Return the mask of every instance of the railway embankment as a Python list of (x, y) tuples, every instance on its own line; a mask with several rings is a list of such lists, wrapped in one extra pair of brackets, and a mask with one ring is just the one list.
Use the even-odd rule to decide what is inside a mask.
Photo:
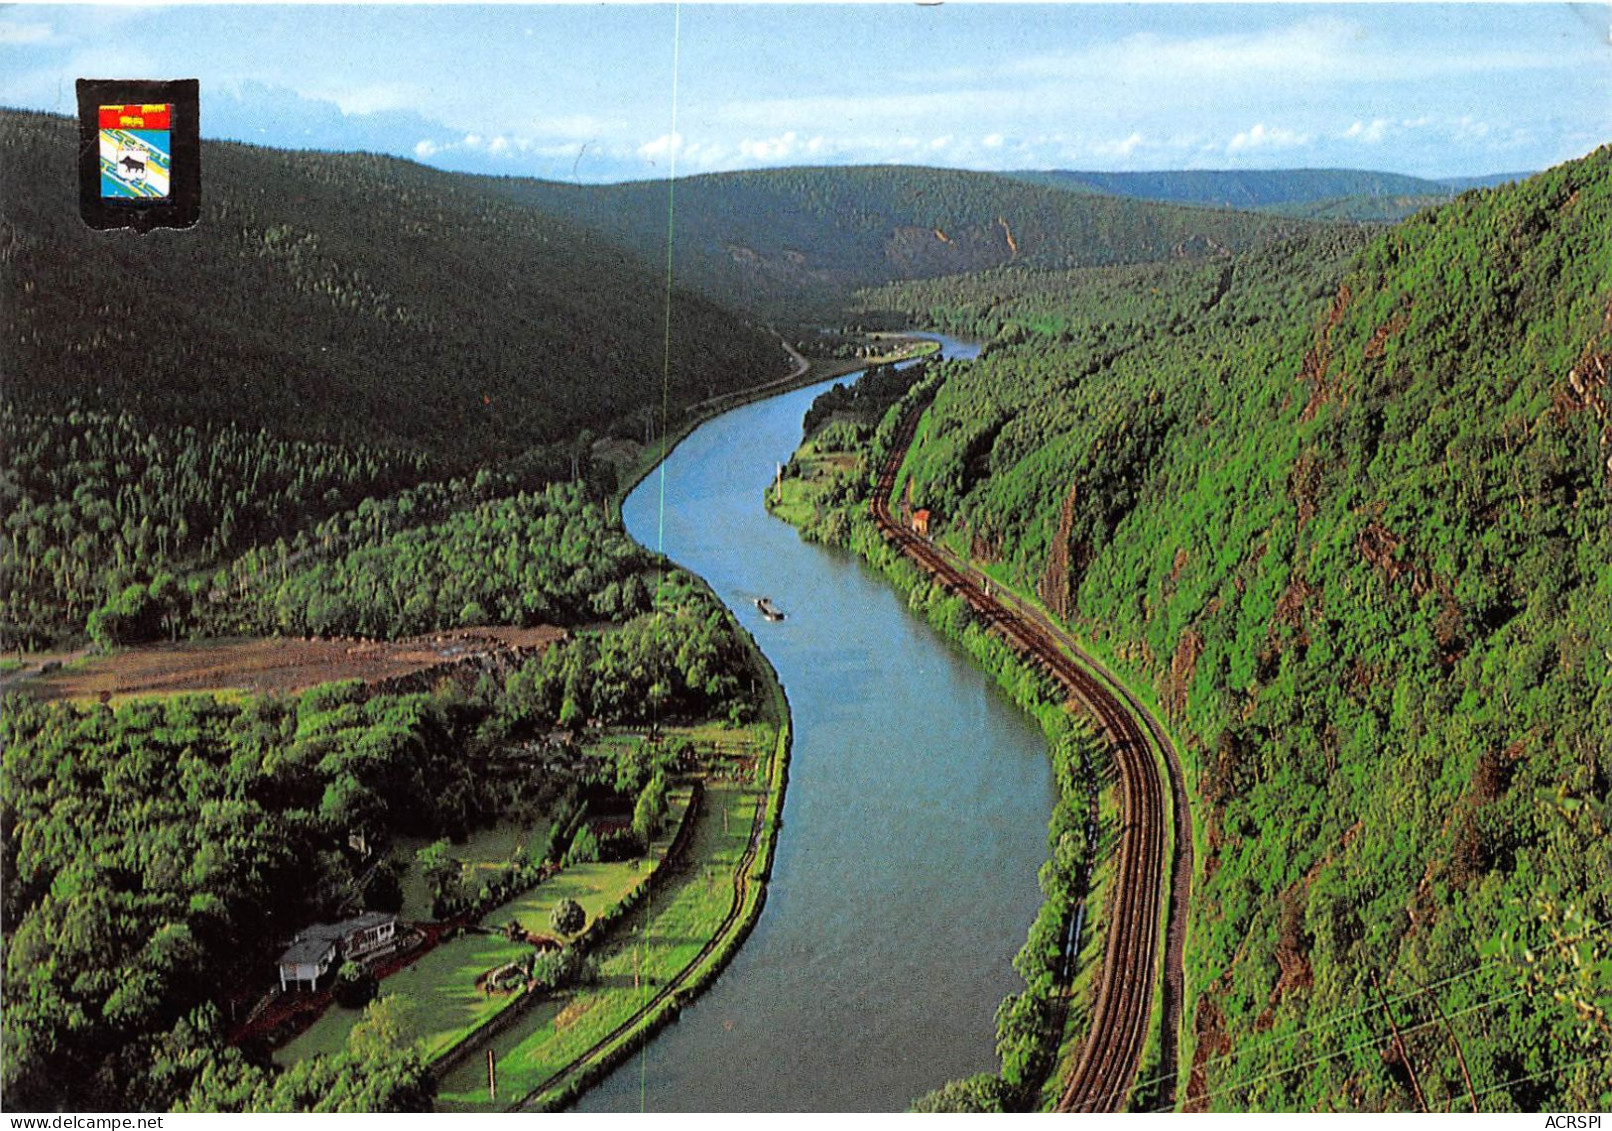
[[(1111, 753), (1119, 790), (1119, 823), (1112, 864), (1117, 882), (1107, 886), (1106, 941), (1090, 1013), (1092, 1026), (1063, 1070), (1060, 1111), (1117, 1111), (1127, 1107), (1148, 1042), (1156, 1037), (1161, 1080), (1173, 1080), (1182, 1005), (1186, 902), (1190, 896), (1192, 837), (1180, 761), (1165, 729), (1142, 704), (1045, 613), (996, 585), (891, 511), (893, 487), (923, 410), (910, 406), (884, 462), (869, 506), (872, 519), (883, 538), (941, 587), (964, 600), (975, 618), (1008, 644), (1018, 656), (1057, 683), (1091, 723)], [(1151, 1102), (1173, 1102), (1174, 1088), (1167, 1085)]]

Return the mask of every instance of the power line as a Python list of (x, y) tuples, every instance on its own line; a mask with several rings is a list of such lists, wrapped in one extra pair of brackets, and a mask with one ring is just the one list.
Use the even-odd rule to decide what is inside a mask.
[(1384, 997), (1375, 970), (1370, 971), (1372, 984), (1389, 1023), (1394, 1045), (1409, 1074), (1413, 1089), (1418, 1105), (1424, 1113), (1428, 1111), (1426, 1101), (1413, 1062), (1407, 1049), (1390, 1006)]
[[(664, 543), (669, 425), (669, 389), (674, 292), (675, 196), (677, 151), (678, 81), (680, 66), (680, 3), (674, 3), (673, 11), (672, 59), (666, 242), (666, 277), (664, 313), (661, 425), (661, 447), (658, 473), (657, 552), (658, 556), (656, 592), (654, 598), (658, 634), (664, 632), (664, 611), (665, 563)], [(642, 1114), (647, 1108), (647, 1054), (649, 1041), (645, 1039), (639, 1050), (639, 1109)], [(658, 696), (651, 696), (653, 735), (660, 738), (660, 705)], [(652, 883), (647, 892), (648, 911), (641, 931), (646, 933), (652, 916), (653, 890)], [(638, 977), (644, 936), (642, 932), (634, 954), (635, 982)], [(648, 995), (647, 979), (642, 987)]]
[[(1432, 1001), (1434, 1008), (1442, 1022), (1454, 1047), (1457, 1058), (1471, 1101), (1473, 1112), (1477, 1114), (1480, 1110), (1475, 1089), (1463, 1047), (1449, 1019), (1445, 1013), (1438, 996), (1434, 994)], [(1414, 980), (1414, 976), (1406, 975)]]
[[(1191, 1099), (1208, 1099), (1243, 1090), (1256, 1084), (1275, 1079), (1354, 1053), (1377, 1047), (1385, 1043), (1385, 1037), (1375, 1037), (1369, 1040), (1312, 1059), (1290, 1067), (1271, 1072), (1213, 1090), (1187, 1097)], [(1525, 988), (1474, 1005), (1450, 1015), (1452, 1019), (1485, 1009), (1497, 1004), (1520, 997), (1527, 993)], [(1412, 1033), (1432, 1026), (1438, 1022), (1430, 1020), (1403, 1029), (1401, 1033)], [(1160, 1107), (1159, 1111), (1167, 1111), (1172, 1109)]]
[(679, 140), (677, 132), (678, 104), (678, 81), (680, 61), (680, 19), (681, 7), (679, 2), (673, 9), (674, 24), (672, 41), (671, 128), (668, 138), (669, 162), (667, 186), (666, 280), (664, 314), (661, 439), (661, 455), (659, 471), (659, 517), (657, 537), (657, 552), (664, 554), (664, 533), (666, 478), (666, 445), (669, 435), (669, 392), (674, 286), (675, 187)]
[[(1310, 1034), (1318, 1034), (1337, 1027), (1347, 1021), (1372, 1013), (1381, 1007), (1373, 1005), (1346, 1013), (1333, 1013), (1302, 1029), (1254, 1043), (1202, 1061), (1199, 1066), (1207, 1068), (1235, 1058), (1242, 1058), (1263, 1050), (1271, 1050)], [(1412, 991), (1387, 999), (1391, 1005), (1400, 1005), (1489, 969), (1506, 969), (1500, 963), (1500, 957), (1494, 956), (1480, 961)], [(1178, 1078), (1182, 1074), (1179, 1068), (1137, 1082), (1121, 1092), (1101, 1097), (1095, 1102), (1112, 1100), (1126, 1093), (1137, 1092), (1149, 1086)], [(1566, 943), (1575, 943), (1602, 934), (1611, 924), (1599, 924), (1573, 937), (1560, 941)]]
[[(1202, 1061), (1200, 1066), (1207, 1068), (1235, 1058), (1242, 1058), (1264, 1050), (1271, 1050), (1307, 1035), (1320, 1033), (1337, 1027), (1350, 1020), (1375, 1012), (1380, 1007), (1373, 1005), (1346, 1013), (1335, 1013), (1299, 1030), (1254, 1043)], [(1389, 999), (1391, 1004), (1398, 1005), (1438, 988), (1463, 980), (1487, 969), (1498, 969), (1493, 958), (1486, 960), (1444, 978), (1418, 990)], [(1178, 1078), (1182, 1074), (1178, 1068), (1138, 1082), (1125, 1091), (1138, 1091), (1149, 1086)], [(1112, 1095), (1101, 1098), (1107, 1100), (1117, 1097)]]

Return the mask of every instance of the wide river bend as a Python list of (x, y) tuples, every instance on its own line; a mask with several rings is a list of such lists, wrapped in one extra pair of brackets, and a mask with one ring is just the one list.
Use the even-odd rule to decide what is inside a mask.
[[(716, 983), (669, 1027), (581, 1099), (581, 1111), (897, 1111), (948, 1079), (995, 1069), (993, 1013), (1003, 996), (1023, 986), (1010, 964), (1040, 903), (1035, 874), (1044, 858), (1053, 787), (1042, 733), (979, 670), (908, 611), (895, 591), (848, 554), (807, 543), (763, 509), (763, 491), (800, 441), (804, 413), (831, 381), (733, 410), (700, 426), (625, 500), (623, 521), (634, 538), (705, 578), (755, 637), (779, 673), (790, 701), (794, 740), (783, 820), (766, 907), (753, 933)], [(768, 623), (753, 603), (769, 596), (788, 618)], [(946, 357), (973, 357), (973, 347), (942, 338)]]

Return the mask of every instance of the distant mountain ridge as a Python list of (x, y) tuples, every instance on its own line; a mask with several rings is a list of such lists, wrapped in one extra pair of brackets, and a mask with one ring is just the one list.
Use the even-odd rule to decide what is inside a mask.
[(652, 262), (665, 262), (669, 202), (674, 230), (674, 270), (682, 283), (724, 301), (782, 316), (841, 308), (854, 290), (902, 279), (929, 278), (1016, 264), (1061, 268), (1161, 261), (1244, 250), (1305, 229), (1301, 220), (1230, 213), (1106, 195), (1077, 193), (1000, 174), (920, 167), (881, 166), (781, 169), (696, 176), (678, 180), (670, 202), (666, 181), (583, 186), (533, 180), (488, 180), (511, 198), (586, 225)]
[(1497, 187), (1522, 181), (1536, 175), (1534, 171), (1518, 171), (1477, 176), (1440, 178), (1437, 183), (1459, 191), (1477, 188)]
[(1469, 177), (1430, 179), (1388, 172), (1346, 169), (1278, 169), (1274, 170), (1189, 170), (1146, 172), (1108, 172), (1059, 170), (1015, 172), (1009, 175), (1029, 183), (1084, 193), (1099, 193), (1206, 207), (1241, 209), (1317, 220), (1395, 222), (1471, 188), (1491, 187), (1525, 178), (1528, 173), (1506, 173)]
[(1254, 210), (1271, 206), (1358, 196), (1450, 196), (1451, 188), (1442, 182), (1402, 174), (1345, 169), (1292, 169), (1288, 170), (1194, 170), (1143, 172), (1106, 172), (1061, 170), (1013, 172), (1011, 176), (1029, 183), (1184, 204)]

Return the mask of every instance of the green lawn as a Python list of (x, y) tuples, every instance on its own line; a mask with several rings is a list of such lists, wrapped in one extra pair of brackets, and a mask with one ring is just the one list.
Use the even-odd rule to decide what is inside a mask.
[[(450, 854), (464, 864), (465, 888), (473, 892), (481, 886), (476, 873), (492, 873), (501, 869), (517, 847), (525, 846), (534, 853), (541, 852), (548, 829), (547, 821), (540, 820), (530, 824), (502, 822), (489, 829), (475, 832), (462, 844), (451, 844)], [(409, 921), (429, 920), (431, 916), (431, 897), (424, 875), (415, 858), (418, 851), (434, 841), (428, 838), (406, 837), (395, 841), (391, 856), (402, 868), (401, 884), (403, 892), (402, 918)]]
[[(496, 935), (468, 935), (445, 943), (382, 982), (382, 992), (403, 999), (409, 1026), (427, 1060), (435, 1058), (516, 1000), (513, 995), (483, 995), (474, 988), (477, 976), (531, 952), (531, 947)], [(575, 865), (484, 916), (480, 925), (500, 931), (513, 917), (532, 933), (553, 934), (548, 915), (560, 899), (573, 898), (582, 905), (590, 922), (645, 881), (651, 870), (647, 859)], [(286, 1065), (312, 1055), (340, 1051), (361, 1012), (332, 1005), (311, 1028), (275, 1053), (275, 1061)], [(511, 826), (501, 826), (472, 838), (454, 854), (465, 860), (497, 861), (506, 858), (510, 849), (523, 841), (524, 830)], [(667, 828), (653, 848), (664, 854), (689, 801), (687, 789), (672, 793)]]
[[(470, 1030), (482, 1024), (515, 1000), (512, 995), (485, 996), (474, 988), (478, 975), (532, 952), (528, 945), (511, 942), (502, 936), (467, 935), (440, 945), (416, 962), (384, 980), (381, 991), (406, 1001), (406, 1019), (427, 1059), (444, 1051)], [(362, 1012), (332, 1005), (309, 1030), (276, 1052), (274, 1060), (283, 1065), (318, 1054), (339, 1052)]]
[[(643, 1005), (661, 984), (685, 969), (725, 919), (733, 900), (733, 874), (745, 851), (760, 790), (709, 784), (687, 860), (651, 898), (624, 919), (595, 951), (601, 968), (596, 984), (560, 993), (538, 1005), (492, 1043), (498, 1065), (501, 1106), (515, 1101), (571, 1062)], [(440, 1083), (439, 1110), (488, 1110), (485, 1065), (479, 1056), (448, 1074)]]
[(770, 513), (796, 527), (815, 521), (818, 517), (819, 501), (826, 493), (827, 481), (818, 479), (814, 460), (799, 459), (800, 474), (788, 477), (778, 486), (769, 485), (765, 491)]
[[(752, 784), (710, 780), (689, 850), (653, 895), (590, 947), (599, 971), (596, 982), (529, 1003), (515, 996), (488, 997), (475, 990), (477, 976), (530, 952), (526, 944), (509, 942), (502, 934), (465, 936), (442, 945), (382, 983), (382, 992), (402, 1000), (407, 1024), (428, 1060), (439, 1056), (513, 1003), (522, 1001), (523, 1016), (491, 1043), (499, 1064), (500, 1100), (511, 1103), (563, 1068), (634, 1013), (663, 984), (686, 970), (726, 918), (732, 905), (734, 874), (747, 846), (757, 803), (766, 795)], [(631, 861), (574, 866), (483, 916), (481, 926), (499, 931), (513, 918), (531, 932), (553, 934), (548, 915), (562, 898), (580, 902), (590, 923), (648, 880), (652, 859)], [(679, 730), (669, 737), (689, 738), (706, 756), (717, 751), (716, 768), (730, 768), (734, 757), (760, 757), (773, 748), (773, 728), (758, 726), (738, 730), (712, 725)], [(332, 1006), (312, 1028), (275, 1054), (280, 1064), (341, 1049), (360, 1013)], [(503, 825), (476, 835), (452, 853), (470, 866), (495, 868), (519, 843), (529, 844), (544, 831)], [(438, 1105), (443, 1110), (486, 1110), (484, 1058), (476, 1055), (445, 1076)], [(399, 842), (395, 852), (410, 865), (405, 874), (405, 918), (429, 911), (426, 891), (412, 857), (425, 841)], [(652, 857), (666, 852), (692, 795), (685, 786), (672, 792), (666, 829), (653, 846)]]
[[(650, 872), (649, 860), (640, 859), (626, 862), (578, 864), (568, 867), (524, 895), (489, 912), (480, 920), (483, 927), (502, 928), (512, 919), (518, 919), (525, 930), (535, 933), (554, 935), (549, 918), (552, 910), (563, 898), (575, 899), (583, 908), (589, 922), (617, 903), (644, 880)], [(674, 809), (674, 817), (686, 807), (686, 794), (683, 805)]]
[(589, 923), (624, 898), (650, 875), (653, 859), (663, 855), (668, 848), (690, 800), (690, 791), (685, 787), (673, 790), (668, 796), (668, 813), (662, 833), (654, 842), (648, 857), (620, 862), (571, 865), (525, 894), (489, 912), (481, 921), (482, 926), (501, 929), (514, 917), (528, 932), (554, 935), (549, 918), (554, 907), (563, 899), (572, 898), (583, 907)]

